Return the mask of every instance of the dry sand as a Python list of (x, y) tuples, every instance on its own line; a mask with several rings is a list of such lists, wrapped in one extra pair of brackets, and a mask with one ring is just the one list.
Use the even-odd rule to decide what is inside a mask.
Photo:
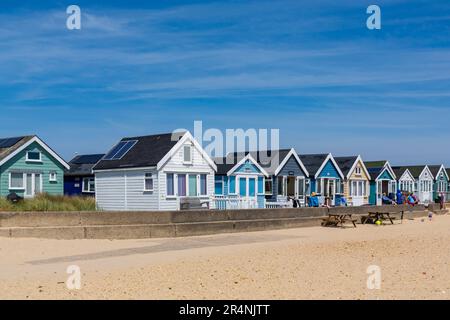
[[(90, 240), (0, 239), (0, 299), (7, 299), (450, 299), (450, 216), (437, 216), (431, 222), (426, 219), (407, 220), (402, 224), (380, 226), (368, 225), (345, 229), (324, 228), (320, 227), (171, 239), (128, 240), (124, 241)], [(68, 277), (66, 270), (69, 265), (78, 265), (81, 269), (82, 288), (78, 290), (68, 290), (65, 283)], [(367, 285), (367, 268), (372, 264), (381, 267), (381, 290), (368, 290)]]

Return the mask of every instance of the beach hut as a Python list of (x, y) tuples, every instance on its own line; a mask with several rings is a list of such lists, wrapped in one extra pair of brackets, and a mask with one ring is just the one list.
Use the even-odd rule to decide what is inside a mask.
[(397, 183), (396, 180), (396, 176), (389, 162), (385, 160), (379, 161), (365, 161), (364, 163), (369, 173), (371, 178), (370, 183), (370, 189), (369, 204), (376, 205), (382, 205), (382, 197), (384, 193), (389, 197), (394, 200), (395, 199), (396, 187)]
[(15, 193), (19, 196), (27, 198), (32, 198), (41, 193), (46, 193), (52, 195), (63, 195), (63, 180), (64, 170), (69, 170), (70, 166), (53, 150), (42, 140), (38, 137), (34, 135), (0, 139), (0, 196), (5, 197), (11, 193)]
[(413, 166), (397, 166), (393, 168), (396, 170), (406, 170), (406, 169), (410, 172), (414, 179), (414, 192), (417, 197), (421, 203), (426, 204), (432, 202), (433, 198), (433, 191), (434, 177), (427, 165), (415, 165)]
[(193, 205), (214, 208), (213, 196), (214, 192), (214, 175), (217, 169), (216, 165), (189, 132), (182, 132), (123, 138), (94, 166), (96, 202), (99, 209), (108, 210), (133, 211), (164, 210), (162, 211), (179, 210), (188, 203)]
[(288, 207), (293, 205), (292, 200), (298, 200), (301, 206), (305, 206), (306, 194), (306, 190), (307, 178), (309, 174), (294, 148), (290, 149), (272, 150), (268, 150), (250, 153), (257, 162), (265, 171), (268, 175), (265, 179), (264, 190), (266, 202), (266, 207), (270, 208), (279, 207)]
[(370, 175), (360, 155), (356, 156), (335, 157), (335, 159), (344, 176), (343, 190), (342, 191), (347, 200), (349, 205), (356, 206), (361, 206), (369, 203), (370, 186)]
[(265, 208), (265, 180), (269, 175), (258, 163), (251, 153), (233, 153), (221, 158), (214, 158), (217, 168), (215, 179), (215, 196), (216, 208), (221, 209), (240, 209)]
[(64, 195), (75, 196), (81, 195), (84, 196), (95, 196), (95, 177), (92, 171), (92, 169), (97, 162), (101, 160), (104, 154), (91, 154), (87, 155), (78, 155), (74, 157), (70, 162), (69, 160), (70, 169), (64, 173)]
[(336, 205), (340, 203), (340, 199), (342, 195), (344, 176), (335, 160), (331, 154), (308, 154), (304, 155), (300, 154), (299, 157), (309, 174), (309, 180), (306, 184), (306, 194), (309, 195), (314, 192), (318, 195), (320, 204), (328, 203), (330, 205)]
[(428, 166), (434, 178), (433, 193), (433, 200), (438, 200), (438, 198), (443, 192), (445, 199), (445, 200), (449, 199), (448, 194), (449, 176), (444, 166), (445, 165), (431, 165), (429, 166)]
[(407, 194), (416, 192), (415, 185), (415, 179), (414, 177), (409, 170), (405, 167), (392, 167), (393, 170), (395, 174), (398, 179), (398, 185), (397, 189)]

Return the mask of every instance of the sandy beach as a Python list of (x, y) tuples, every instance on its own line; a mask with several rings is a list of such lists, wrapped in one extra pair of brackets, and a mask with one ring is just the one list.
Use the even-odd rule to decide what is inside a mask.
[[(450, 299), (450, 216), (435, 216), (431, 222), (427, 219), (406, 220), (401, 224), (379, 226), (367, 225), (343, 229), (317, 227), (172, 239), (128, 240), (123, 241), (93, 240), (0, 239), (0, 299), (7, 299)], [(68, 278), (67, 267), (77, 265), (81, 271), (81, 290), (68, 290), (66, 283)], [(381, 288), (377, 290), (367, 289), (368, 267), (373, 265), (378, 266), (381, 272)]]

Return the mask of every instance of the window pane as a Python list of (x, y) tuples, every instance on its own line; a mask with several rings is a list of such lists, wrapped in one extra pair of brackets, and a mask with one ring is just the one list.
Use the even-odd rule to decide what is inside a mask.
[(246, 178), (241, 178), (239, 179), (240, 195), (242, 196), (246, 196), (247, 194), (247, 189)]
[(215, 183), (215, 194), (218, 195), (223, 195), (224, 191), (223, 189), (223, 185), (222, 178), (218, 178), (221, 180), (216, 180)]
[(88, 192), (89, 190), (89, 178), (84, 178), (83, 181), (83, 192)]
[(189, 146), (184, 146), (184, 162), (191, 162), (191, 147)]
[(90, 178), (89, 183), (89, 191), (91, 192), (95, 192), (95, 178)]
[(297, 182), (299, 183), (298, 187), (298, 191), (299, 195), (304, 195), (304, 179), (301, 179)]
[(273, 194), (272, 187), (273, 189), (273, 183), (271, 178), (269, 178), (265, 180), (265, 193), (268, 194)]
[(168, 196), (173, 196), (174, 194), (174, 174), (167, 174), (167, 193)]
[(14, 188), (23, 188), (23, 174), (21, 173), (11, 173), (11, 187)]
[(153, 179), (151, 178), (146, 178), (145, 181), (145, 190), (153, 190)]
[(179, 174), (178, 177), (178, 196), (186, 196), (186, 174)]
[(197, 196), (197, 176), (195, 175), (189, 175), (189, 196), (193, 197)]
[(32, 195), (32, 174), (27, 174), (26, 179), (26, 194), (28, 195)]
[(250, 178), (249, 181), (249, 196), (253, 196), (252, 197), (256, 195), (255, 185), (256, 183), (255, 184), (255, 180), (254, 178)]
[(201, 195), (207, 195), (207, 175), (203, 174), (201, 175), (200, 176), (200, 191)]
[(28, 152), (27, 154), (27, 158), (30, 160), (40, 160), (40, 153), (38, 152)]
[(35, 174), (35, 193), (40, 193), (41, 191), (41, 175), (39, 174)]
[(283, 177), (278, 177), (278, 195), (284, 195), (284, 181)]

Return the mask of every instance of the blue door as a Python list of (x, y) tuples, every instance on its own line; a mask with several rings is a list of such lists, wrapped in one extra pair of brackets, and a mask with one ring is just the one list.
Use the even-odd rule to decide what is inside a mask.
[(255, 178), (249, 178), (249, 196), (251, 197), (255, 197), (256, 193), (255, 186), (256, 188), (256, 182)]
[(247, 196), (247, 185), (246, 180), (248, 179), (244, 178), (240, 178), (239, 181), (240, 190), (239, 193), (240, 191), (240, 196), (245, 197)]

